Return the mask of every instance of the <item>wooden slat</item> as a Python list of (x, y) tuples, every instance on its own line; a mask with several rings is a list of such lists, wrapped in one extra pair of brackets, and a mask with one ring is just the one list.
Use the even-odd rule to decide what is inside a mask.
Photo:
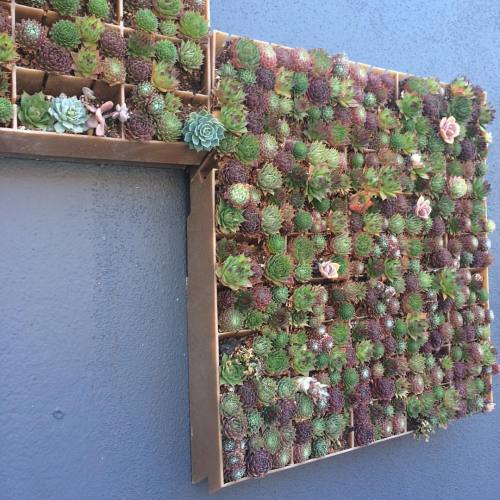
[(19, 156), (59, 158), (82, 160), (89, 160), (101, 162), (138, 163), (145, 165), (169, 166), (170, 165), (180, 167), (198, 165), (202, 163), (207, 154), (203, 152), (199, 153), (188, 148), (186, 144), (181, 142), (171, 143), (166, 143), (158, 141), (138, 142), (111, 138), (103, 138), (85, 135), (62, 134), (24, 130), (0, 129), (0, 154)]
[(218, 403), (219, 398), (217, 316), (215, 265), (216, 260), (214, 223), (215, 203), (215, 173), (212, 169), (205, 179), (198, 170), (191, 178), (191, 212), (188, 219), (188, 329), (190, 408), (191, 434), (192, 480), (195, 484), (208, 476), (209, 490), (214, 492), (223, 486), (223, 473), (222, 450)]

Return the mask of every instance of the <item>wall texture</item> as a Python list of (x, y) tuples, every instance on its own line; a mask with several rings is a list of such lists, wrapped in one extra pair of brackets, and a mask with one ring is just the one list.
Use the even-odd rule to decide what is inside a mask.
[[(0, 485), (0, 500), (171, 500), (208, 498), (206, 484), (190, 485), (185, 283), (185, 221), (189, 204), (185, 174), (176, 170), (32, 162), (0, 158)], [(352, 59), (422, 75), (435, 75), (446, 82), (462, 72), (487, 89), (491, 100), (500, 109), (499, 64), (498, 56), (500, 7), (495, 0), (385, 1), (212, 0), (212, 24), (217, 29), (296, 46), (317, 47), (346, 52)], [(500, 411), (454, 423), (447, 432), (440, 432), (427, 444), (404, 438), (232, 488), (217, 496), (222, 499), (322, 499), (340, 497), (351, 499), (500, 498)], [(498, 170), (500, 146), (492, 147), (490, 179), (496, 191), (500, 185)], [(500, 305), (499, 265), (491, 273), (493, 309)], [(492, 195), (489, 214), (500, 223), (499, 197)], [(493, 244), (500, 256), (500, 240), (494, 233)], [(500, 141), (500, 119), (492, 129)], [(500, 345), (500, 335), (494, 327), (496, 342)]]

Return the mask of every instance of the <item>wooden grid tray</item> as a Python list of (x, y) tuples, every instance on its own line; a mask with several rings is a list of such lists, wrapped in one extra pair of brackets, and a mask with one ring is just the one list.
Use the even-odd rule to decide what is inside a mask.
[[(230, 337), (243, 337), (253, 332), (246, 331), (220, 333), (218, 329), (217, 284), (215, 275), (216, 265), (215, 194), (217, 162), (209, 157), (202, 167), (193, 171), (191, 178), (191, 211), (188, 221), (188, 317), (191, 433), (192, 479), (194, 484), (208, 477), (209, 492), (213, 492), (252, 478), (246, 477), (238, 481), (225, 483), (219, 407), (220, 392), (219, 379), (219, 341)], [(211, 38), (212, 78), (211, 86), (215, 89), (215, 63), (217, 55), (227, 41), (234, 38), (226, 33), (214, 31)], [(355, 445), (353, 431), (348, 434), (348, 447), (322, 457), (310, 459), (305, 462), (271, 470), (267, 475), (325, 459), (364, 447)], [(368, 70), (378, 73), (389, 73), (395, 77), (395, 93), (399, 96), (399, 82), (412, 75), (405, 73), (373, 67), (362, 63), (354, 63)], [(406, 428), (405, 432), (375, 441), (368, 446), (405, 436), (414, 433)], [(481, 272), (485, 288), (489, 289), (488, 268), (471, 271)], [(493, 394), (491, 390), (488, 399), (493, 403)], [(446, 345), (445, 350), (449, 353), (451, 345)], [(351, 410), (351, 427), (353, 423), (353, 415)], [(492, 374), (488, 381), (492, 383)]]
[[(17, 115), (17, 104), (23, 92), (34, 93), (42, 90), (46, 95), (58, 95), (63, 92), (69, 95), (80, 94), (83, 86), (92, 89), (97, 97), (112, 100), (116, 104), (123, 105), (135, 86), (127, 83), (111, 87), (101, 80), (65, 75), (55, 75), (36, 69), (13, 65), (9, 72), (11, 76), (11, 98), (13, 105), (13, 118), (9, 127), (0, 127), (0, 153), (18, 156), (50, 157), (100, 161), (133, 162), (144, 164), (171, 165), (181, 167), (199, 165), (206, 159), (207, 153), (193, 151), (183, 142), (168, 143), (159, 141), (136, 142), (125, 139), (124, 128), (120, 123), (119, 138), (99, 137), (82, 134), (58, 134), (54, 132), (27, 130), (20, 126)], [(50, 26), (60, 18), (57, 12), (29, 7), (12, 2), (0, 1), (0, 7), (10, 12), (12, 27), (12, 36), (15, 37), (15, 23), (22, 19), (34, 18)], [(210, 40), (206, 43), (203, 88), (201, 94), (180, 90), (174, 92), (183, 102), (196, 108), (203, 106), (210, 110), (211, 76), (212, 58), (210, 51)], [(123, 0), (116, 0), (113, 22), (104, 24), (107, 29), (116, 31), (125, 36), (135, 30), (125, 26), (123, 15)], [(179, 44), (180, 39), (156, 34), (157, 39), (165, 38)], [(210, 14), (209, 0), (205, 3), (205, 17), (209, 22)]]

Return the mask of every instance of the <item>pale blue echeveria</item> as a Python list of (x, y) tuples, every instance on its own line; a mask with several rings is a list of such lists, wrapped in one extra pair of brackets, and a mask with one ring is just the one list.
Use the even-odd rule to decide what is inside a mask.
[(205, 110), (191, 113), (183, 128), (184, 140), (191, 149), (198, 151), (210, 151), (219, 145), (224, 136), (225, 129), (218, 119)]
[(90, 117), (89, 113), (81, 101), (75, 97), (68, 97), (64, 94), (60, 94), (60, 96), (52, 99), (49, 111), (55, 122), (54, 126), (54, 130), (59, 133), (69, 132), (78, 134), (83, 133), (88, 130), (87, 121)]

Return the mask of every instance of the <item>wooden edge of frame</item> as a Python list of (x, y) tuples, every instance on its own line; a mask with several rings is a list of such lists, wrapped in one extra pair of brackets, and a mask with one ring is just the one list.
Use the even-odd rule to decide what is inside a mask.
[[(490, 293), (489, 284), (489, 268), (487, 267), (481, 271), (481, 275), (483, 279), (483, 285), (486, 290)], [(489, 403), (494, 403), (493, 379), (493, 374), (489, 374), (487, 378), (490, 388), (488, 395), (488, 399)], [(485, 210), (485, 216), (487, 219), (487, 199), (485, 199), (483, 203)], [(490, 302), (488, 299), (487, 304), (488, 310), (490, 307)], [(482, 98), (486, 100), (486, 93), (485, 91)]]
[(220, 439), (218, 357), (216, 285), (215, 276), (215, 234), (213, 230), (215, 207), (215, 171), (211, 170), (206, 177), (198, 170), (192, 173), (190, 185), (191, 211), (188, 220), (188, 327), (189, 362), (190, 412), (191, 432), (192, 482), (196, 483), (208, 477), (209, 491), (215, 491), (221, 488), (223, 484), (222, 444)]
[(180, 142), (166, 143), (158, 141), (138, 142), (119, 139), (73, 134), (62, 134), (24, 130), (0, 129), (0, 154), (28, 157), (44, 157), (66, 159), (93, 160), (102, 163), (112, 162), (129, 163), (139, 163), (145, 165), (157, 165), (182, 167), (201, 164), (206, 156), (206, 153), (199, 153), (190, 149), (186, 144)]

